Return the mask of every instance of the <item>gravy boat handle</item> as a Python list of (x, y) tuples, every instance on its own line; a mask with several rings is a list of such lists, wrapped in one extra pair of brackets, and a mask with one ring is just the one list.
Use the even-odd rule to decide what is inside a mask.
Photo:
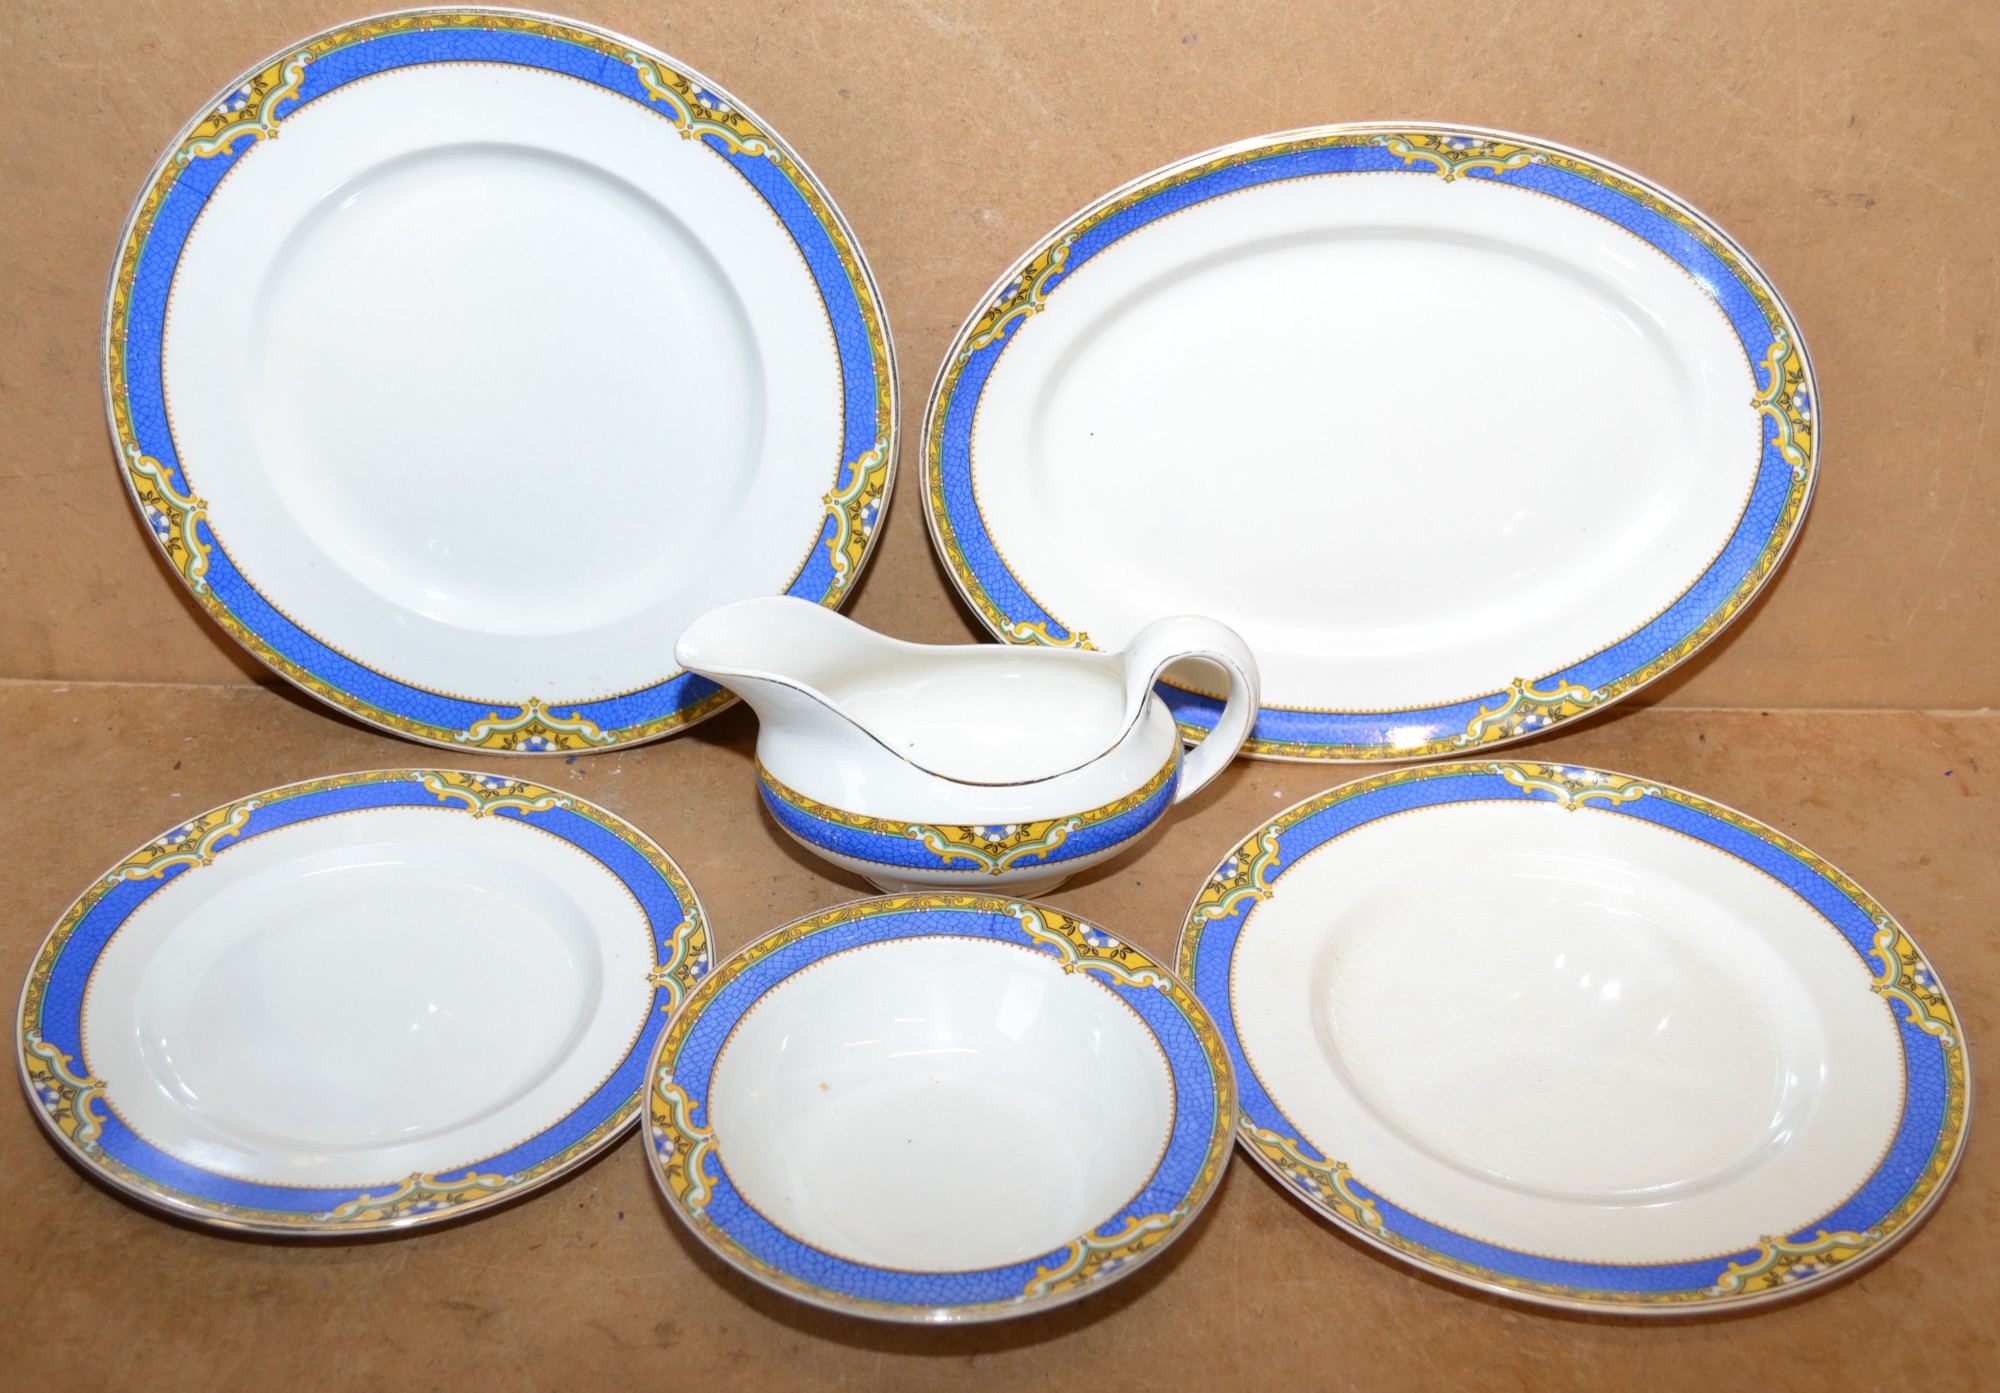
[(1226, 702), (1214, 728), (1183, 761), (1175, 802), (1183, 801), (1214, 778), (1231, 761), (1247, 739), (1259, 707), (1259, 679), (1255, 659), (1247, 644), (1234, 630), (1216, 620), (1200, 616), (1186, 615), (1158, 618), (1141, 629), (1121, 653), (1125, 664), (1127, 710), (1136, 717), (1163, 671), (1173, 663), (1190, 658), (1204, 659), (1222, 667), (1230, 678)]

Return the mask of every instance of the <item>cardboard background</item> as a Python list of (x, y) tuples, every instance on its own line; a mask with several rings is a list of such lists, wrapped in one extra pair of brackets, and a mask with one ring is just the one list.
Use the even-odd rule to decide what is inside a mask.
[[(1852, 873), (1910, 925), (1949, 985), (1977, 1055), (2000, 1014), (1991, 904), (2000, 896), (2000, 815), (1983, 780), (2000, 767), (2000, 519), (1988, 409), (2000, 323), (2000, 198), (1987, 171), (2000, 129), (2000, 7), (1983, 0), (1901, 5), (1585, 3), (1006, 4), (943, 0), (649, 4), (574, 0), (568, 13), (636, 35), (706, 72), (784, 134), (841, 202), (883, 288), (901, 364), (906, 426), (899, 500), (851, 613), (906, 638), (974, 636), (929, 551), (914, 481), (920, 411), (947, 339), (1012, 258), (1082, 202), (1161, 163), (1247, 135), (1327, 120), (1426, 118), (1519, 129), (1600, 153), (1673, 189), (1737, 236), (1789, 300), (1815, 358), (1825, 432), (1819, 493), (1794, 556), (1744, 622), (1639, 699), (1519, 750), (1527, 758), (1589, 761), (1684, 785), (1770, 821)], [(1811, 1300), (1758, 1314), (1656, 1326), (1546, 1315), (1445, 1288), (1332, 1233), (1239, 1159), (1199, 1229), (1130, 1282), (1053, 1315), (972, 1332), (878, 1329), (767, 1295), (705, 1256), (659, 1205), (636, 1140), (539, 1195), (470, 1223), (409, 1239), (321, 1246), (228, 1240), (160, 1221), (104, 1193), (62, 1162), (19, 1101), (0, 1104), (0, 1299), (10, 1313), (0, 1379), (46, 1388), (739, 1386), (1173, 1386), (1598, 1388), (1972, 1386), (2000, 1376), (2000, 1162), (1978, 1133), (1938, 1217), (1886, 1262)], [(185, 814), (278, 783), (343, 769), (429, 762), (433, 753), (359, 728), (266, 680), (180, 593), (125, 500), (102, 420), (99, 329), (105, 278), (130, 197), (177, 126), (255, 60), (361, 7), (317, 1), (0, 3), (0, 581), (0, 765), (13, 803), (0, 825), (0, 974), (17, 981), (51, 922), (93, 874)], [(795, 848), (759, 813), (747, 769), (753, 723), (739, 709), (671, 742), (569, 762), (473, 762), (575, 787), (656, 835), (690, 873), (724, 953), (783, 921), (865, 891)], [(1350, 775), (1343, 768), (1240, 763), (1139, 850), (1077, 879), (1052, 898), (1166, 954), (1198, 880), (1259, 819)]]

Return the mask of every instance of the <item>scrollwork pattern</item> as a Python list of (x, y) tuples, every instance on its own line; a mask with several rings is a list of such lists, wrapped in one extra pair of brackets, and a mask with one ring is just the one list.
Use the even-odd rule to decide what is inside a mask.
[(1571, 811), (1582, 809), (1596, 799), (1607, 806), (1616, 806), (1662, 791), (1660, 787), (1629, 776), (1594, 769), (1531, 763), (1507, 763), (1487, 765), (1487, 771), (1499, 774), (1511, 784), (1528, 792), (1547, 795), (1561, 807)]
[(445, 1210), (461, 1211), (502, 1197), (520, 1183), (524, 1176), (468, 1173), (455, 1180), (441, 1180), (437, 1174), (412, 1174), (383, 1195), (365, 1195), (309, 1217), (315, 1224), (329, 1228), (349, 1226), (378, 1226)]
[(67, 1138), (87, 1157), (97, 1156), (104, 1120), (102, 1113), (102, 1082), (74, 1071), (72, 1057), (44, 1040), (38, 1030), (27, 1030), (24, 1035), (23, 1059), (31, 1092), (50, 1126)]
[(1053, 853), (1078, 831), (1107, 822), (1146, 804), (1176, 776), (1181, 756), (1177, 747), (1162, 766), (1143, 786), (1107, 804), (1066, 816), (1008, 824), (922, 823), (867, 815), (833, 807), (804, 796), (778, 780), (760, 761), (756, 771), (767, 793), (810, 819), (833, 826), (915, 841), (947, 863), (957, 858), (971, 863), (968, 872), (999, 875), (1032, 856)]
[(1516, 679), (1499, 704), (1479, 711), (1468, 724), (1464, 732), (1451, 738), (1453, 748), (1465, 748), (1517, 738), (1582, 713), (1604, 700), (1603, 690), (1553, 679), (1544, 687), (1523, 679)]
[(1741, 1296), (1772, 1290), (1826, 1275), (1839, 1265), (1865, 1253), (1879, 1242), (1884, 1235), (1879, 1228), (1860, 1232), (1817, 1230), (1810, 1240), (1798, 1242), (1767, 1236), (1748, 1262), (1732, 1262), (1701, 1295), (1711, 1298)]
[(1775, 334), (1762, 367), (1767, 381), (1751, 402), (1755, 409), (1775, 426), (1774, 445), (1792, 467), (1795, 480), (1802, 480), (1814, 455), (1814, 430), (1811, 396), (1805, 381), (1805, 367), (1787, 332), (1781, 328)]
[(283, 101), (297, 98), (305, 76), (306, 66), (314, 54), (304, 49), (265, 68), (231, 94), (197, 125), (175, 156), (175, 164), (184, 166), (195, 160), (226, 153), (241, 153), (237, 141), (246, 135), (252, 142), (277, 136), (279, 119), (276, 109)]
[(729, 152), (755, 157), (773, 158), (774, 150), (764, 132), (715, 94), (704, 90), (683, 74), (638, 53), (627, 51), (622, 56), (632, 67), (651, 98), (663, 105), (684, 139), (714, 138)]
[(517, 714), (505, 717), (497, 710), (451, 736), (455, 742), (468, 747), (530, 753), (551, 753), (599, 749), (618, 742), (618, 735), (606, 732), (576, 711), (567, 717), (554, 715), (542, 700), (531, 697)]
[(421, 785), (445, 802), (460, 802), (475, 817), (483, 817), (503, 809), (523, 814), (573, 806), (572, 800), (564, 795), (521, 780), (459, 771), (440, 771), (423, 774)]
[(1310, 1158), (1299, 1140), (1271, 1130), (1239, 1122), (1239, 1136), (1280, 1174), (1323, 1207), (1360, 1228), (1378, 1233), (1384, 1229), (1383, 1220), (1373, 1201), (1355, 1188), (1352, 1172), (1342, 1162)]
[(1229, 917), (1245, 902), (1267, 899), (1272, 892), (1271, 881), (1281, 860), (1280, 827), (1272, 823), (1254, 833), (1211, 876), (1199, 893), (1191, 914), (1206, 922)]
[(854, 460), (848, 467), (849, 483), (825, 495), (823, 502), (833, 527), (826, 541), (833, 574), (833, 595), (844, 596), (859, 574), (861, 564), (875, 530), (888, 485), (890, 466), (885, 439), (878, 438), (873, 448)]
[(1494, 174), (1502, 174), (1545, 160), (1546, 156), (1531, 146), (1508, 141), (1439, 132), (1422, 132), (1380, 136), (1373, 141), (1409, 164), (1428, 164), (1448, 182), (1477, 170), (1487, 170)]
[(1886, 999), (1904, 1006), (1909, 1022), (1949, 1047), (1959, 1044), (1956, 1016), (1925, 956), (1898, 923), (1884, 913), (1872, 917), (1877, 929), (1868, 957), (1880, 963), (1872, 989)]
[(1040, 1267), (1023, 1290), (1024, 1298), (1044, 1297), (1082, 1288), (1100, 1275), (1109, 1275), (1167, 1238), (1186, 1217), (1185, 1206), (1170, 1211), (1146, 1216), (1132, 1215), (1110, 1236), (1087, 1235), (1070, 1244), (1056, 1260)]
[(1059, 960), (1065, 973), (1095, 970), (1113, 985), (1171, 991), (1172, 979), (1153, 967), (1146, 955), (1093, 927), (1048, 907), (1015, 900), (1005, 906), (1005, 911), (1016, 919), (1024, 934)]
[(107, 887), (129, 881), (160, 878), (172, 870), (212, 863), (223, 839), (239, 836), (262, 801), (254, 797), (202, 815), (168, 832), (134, 853), (103, 877)]

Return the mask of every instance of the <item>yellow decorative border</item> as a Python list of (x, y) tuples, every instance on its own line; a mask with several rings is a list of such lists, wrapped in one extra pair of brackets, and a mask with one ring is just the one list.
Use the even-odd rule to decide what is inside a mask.
[[(1197, 1215), (1212, 1193), (1230, 1156), (1236, 1110), (1234, 1081), (1227, 1048), (1208, 1012), (1182, 982), (1145, 954), (1084, 920), (1046, 906), (974, 893), (920, 892), (851, 902), (795, 921), (742, 948), (695, 989), (659, 1041), (650, 1073), (647, 1150), (656, 1179), (678, 1213), (704, 1242), (732, 1264), (774, 1289), (830, 1309), (879, 1318), (925, 1322), (986, 1320), (1010, 1316), (1075, 1299), (1098, 1282), (1131, 1270), (1156, 1252)], [(712, 1127), (694, 1119), (692, 1099), (675, 1078), (674, 1062), (705, 1009), (742, 974), (766, 958), (827, 928), (886, 915), (934, 910), (967, 910), (1012, 916), (1035, 942), (1055, 950), (1067, 973), (1093, 968), (1110, 983), (1154, 989), (1166, 995), (1189, 1025), (1216, 1083), (1214, 1122), (1202, 1162), (1181, 1204), (1167, 1213), (1133, 1218), (1109, 1238), (1086, 1233), (1067, 1246), (1060, 1257), (1036, 1270), (1019, 1296), (998, 1302), (943, 1308), (866, 1300), (833, 1291), (764, 1261), (707, 1218), (706, 1206), (714, 1191), (706, 1166), (716, 1149)]]
[(1262, 901), (1272, 895), (1271, 878), (1281, 859), (1278, 826), (1273, 824), (1254, 835), (1221, 863), (1202, 888), (1190, 913), (1206, 921), (1230, 917), (1245, 900)]
[(723, 142), (729, 152), (755, 157), (771, 157), (773, 152), (765, 132), (714, 93), (706, 91), (687, 76), (663, 62), (630, 50), (620, 56), (630, 65), (653, 100), (663, 103), (683, 139), (692, 140), (711, 135)]
[(1114, 801), (1077, 814), (1012, 824), (964, 824), (920, 823), (869, 816), (835, 808), (808, 798), (777, 780), (759, 760), (756, 774), (770, 793), (810, 818), (837, 826), (921, 843), (946, 862), (958, 857), (972, 863), (970, 872), (999, 875), (1024, 858), (1057, 850), (1073, 833), (1106, 822), (1147, 803), (1177, 776), (1182, 752), (1177, 742), (1167, 761), (1142, 787)]
[(517, 715), (503, 718), (496, 710), (451, 737), (454, 743), (469, 747), (503, 751), (547, 752), (600, 749), (619, 743), (619, 739), (582, 716), (559, 717), (552, 714), (542, 699), (531, 696)]
[[(1381, 146), (1415, 169), (1453, 180), (1478, 168), (1499, 174), (1535, 164), (1573, 174), (1627, 197), (1694, 239), (1741, 283), (1770, 327), (1772, 338), (1763, 366), (1771, 378), (1749, 404), (1778, 425), (1778, 448), (1792, 467), (1792, 483), (1757, 558), (1728, 596), (1689, 633), (1640, 667), (1596, 688), (1545, 679), (1518, 679), (1498, 707), (1482, 708), (1462, 730), (1408, 745), (1328, 744), (1250, 738), (1242, 749), (1249, 755), (1274, 759), (1349, 762), (1428, 759), (1536, 735), (1632, 693), (1680, 664), (1729, 624), (1766, 583), (1794, 539), (1817, 472), (1817, 440), (1808, 374), (1795, 327), (1763, 276), (1713, 225), (1661, 192), (1601, 163), (1558, 147), (1473, 129), (1395, 129), (1361, 126), (1320, 128), (1246, 146), (1237, 146), (1157, 172), (1076, 214), (1032, 252), (1002, 292), (960, 330), (935, 384), (926, 415), (923, 444), (924, 498), (933, 539), (956, 589), (991, 631), (1007, 642), (1092, 648), (1088, 636), (1052, 616), (1049, 623), (1024, 623), (1005, 616), (969, 566), (951, 520), (944, 490), (943, 449), (946, 417), (964, 365), (973, 353), (997, 340), (1011, 324), (1041, 311), (1060, 284), (1048, 284), (1065, 266), (1070, 249), (1082, 234), (1159, 193), (1227, 169), (1281, 155), (1344, 147)], [(1198, 741), (1207, 734), (1204, 726), (1182, 721), (1182, 734)], [(1069, 633), (1065, 640), (1050, 637), (1050, 622)]]
[(889, 485), (891, 466), (885, 438), (879, 436), (874, 447), (851, 463), (849, 485), (829, 492), (822, 500), (833, 528), (826, 541), (833, 578), (827, 605), (836, 608), (858, 576), (880, 519), (880, 510)]
[(277, 136), (278, 120), (274, 109), (283, 100), (296, 97), (303, 83), (306, 66), (315, 54), (308, 48), (271, 64), (228, 96), (194, 126), (173, 159), (177, 167), (220, 154), (240, 152), (235, 142), (246, 135), (252, 142)]
[(1023, 1296), (1030, 1299), (1079, 1295), (1092, 1283), (1125, 1267), (1171, 1236), (1188, 1215), (1184, 1207), (1147, 1216), (1132, 1216), (1111, 1236), (1086, 1235), (1070, 1244), (1059, 1259), (1042, 1267), (1024, 1288)]
[(1383, 135), (1371, 141), (1403, 159), (1406, 164), (1427, 163), (1448, 182), (1474, 170), (1483, 169), (1498, 175), (1546, 160), (1544, 154), (1534, 146), (1503, 139), (1435, 132)]
[(1545, 764), (1497, 763), (1486, 766), (1487, 772), (1499, 774), (1511, 784), (1528, 792), (1545, 793), (1561, 807), (1573, 811), (1587, 807), (1592, 800), (1601, 800), (1604, 806), (1613, 807), (1663, 792), (1661, 786), (1629, 776), (1588, 768)]
[(1524, 679), (1516, 679), (1499, 705), (1481, 708), (1461, 733), (1429, 742), (1429, 746), (1456, 750), (1510, 740), (1556, 724), (1587, 712), (1605, 700), (1605, 691), (1554, 679), (1544, 688)]
[(206, 865), (239, 843), (221, 846), (223, 838), (242, 835), (253, 813), (294, 798), (366, 784), (414, 783), (436, 796), (443, 808), (461, 807), (477, 818), (505, 808), (525, 813), (559, 807), (591, 821), (639, 854), (670, 888), (686, 915), (655, 950), (666, 952), (647, 980), (667, 995), (669, 1012), (704, 975), (710, 938), (698, 900), (684, 874), (662, 849), (622, 819), (589, 802), (523, 780), (459, 770), (389, 769), (346, 774), (280, 786), (205, 812), (134, 851), (98, 878), (73, 904), (45, 938), (24, 985), (19, 1018), (19, 1061), (22, 1077), (41, 1122), (77, 1159), (120, 1189), (148, 1202), (219, 1227), (274, 1233), (354, 1233), (402, 1229), (459, 1215), (546, 1184), (620, 1135), (638, 1113), (638, 1091), (618, 1110), (569, 1146), (524, 1171), (505, 1176), (471, 1172), (445, 1183), (435, 1173), (413, 1175), (379, 1195), (366, 1194), (321, 1213), (270, 1210), (215, 1201), (178, 1192), (103, 1151), (100, 1141), (106, 1103), (102, 1081), (90, 1076), (82, 1061), (54, 1047), (39, 1032), (42, 1010), (55, 965), (79, 925), (112, 890), (130, 881), (157, 878), (173, 868)]
[(1483, 1288), (1545, 1304), (1639, 1315), (1710, 1310), (1780, 1296), (1879, 1256), (1911, 1231), (1918, 1217), (1938, 1199), (1963, 1150), (1970, 1104), (1969, 1064), (1957, 1015), (1928, 960), (1895, 918), (1844, 872), (1785, 834), (1744, 814), (1679, 788), (1609, 771), (1546, 763), (1439, 763), (1361, 778), (1295, 805), (1247, 837), (1197, 895), (1185, 918), (1175, 962), (1182, 978), (1192, 981), (1204, 929), (1248, 898), (1260, 901), (1272, 894), (1267, 882), (1283, 831), (1344, 802), (1391, 786), (1487, 773), (1569, 810), (1608, 809), (1646, 796), (1671, 802), (1730, 825), (1785, 853), (1831, 883), (1878, 927), (1871, 948), (1861, 955), (1877, 994), (1904, 1007), (1905, 1020), (1938, 1039), (1944, 1054), (1945, 1114), (1935, 1147), (1922, 1172), (1894, 1209), (1863, 1233), (1817, 1229), (1808, 1241), (1765, 1235), (1750, 1260), (1730, 1263), (1707, 1288), (1676, 1292), (1612, 1292), (1537, 1281), (1495, 1271), (1434, 1250), (1388, 1229), (1371, 1200), (1354, 1189), (1353, 1173), (1338, 1160), (1317, 1161), (1305, 1156), (1302, 1139), (1259, 1127), (1248, 1115), (1239, 1116), (1238, 1135), (1247, 1153), (1353, 1234), (1418, 1266)]
[[(876, 449), (840, 466), (827, 505), (836, 522), (834, 579), (819, 603), (836, 609), (844, 602), (875, 540), (891, 486), (897, 423), (893, 351), (875, 287), (846, 228), (818, 183), (777, 137), (659, 54), (645, 54), (629, 39), (568, 22), (524, 13), (468, 9), (387, 14), (327, 31), (269, 61), (192, 124), (159, 163), (131, 215), (116, 264), (106, 315), (106, 393), (111, 426), (128, 486), (175, 573), (223, 631), (278, 674), (317, 698), (371, 725), (432, 745), (510, 753), (568, 753), (620, 747), (652, 740), (695, 724), (734, 702), (726, 689), (654, 720), (606, 733), (573, 711), (609, 697), (527, 702), (518, 723), (494, 713), (468, 730), (439, 726), (387, 710), (320, 677), (283, 654), (235, 615), (207, 585), (208, 545), (197, 539), (196, 524), (206, 522), (204, 501), (175, 489), (163, 466), (143, 453), (130, 413), (126, 340), (139, 260), (167, 196), (189, 163), (280, 136), (279, 102), (297, 94), (309, 63), (354, 44), (397, 34), (469, 29), (540, 36), (575, 45), (630, 67), (658, 111), (688, 139), (714, 135), (733, 151), (764, 157), (781, 169), (830, 240), (855, 299), (875, 363)], [(429, 690), (388, 674), (380, 674), (411, 690)], [(570, 718), (552, 715), (551, 705), (572, 710)]]

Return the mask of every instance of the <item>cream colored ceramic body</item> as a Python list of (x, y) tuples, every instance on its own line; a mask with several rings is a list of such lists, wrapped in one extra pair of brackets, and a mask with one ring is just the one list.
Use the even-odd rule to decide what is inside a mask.
[[(1121, 654), (981, 645), (925, 646), (889, 639), (815, 605), (775, 596), (732, 604), (706, 614), (682, 635), (675, 656), (682, 666), (731, 688), (759, 713), (758, 776), (766, 805), (785, 830), (816, 853), (886, 889), (937, 886), (1037, 893), (1134, 842), (1171, 806), (1207, 783), (1239, 749), (1258, 701), (1255, 660), (1235, 633), (1213, 620), (1178, 615), (1146, 626)], [(1226, 674), (1230, 697), (1218, 728), (1183, 764), (1176, 723), (1151, 687), (1165, 665), (1189, 659), (1208, 662)]]
[(1448, 1279), (1538, 1303), (1635, 1315), (1705, 1312), (1783, 1299), (1875, 1261), (1910, 1233), (1946, 1187), (1963, 1145), (1972, 1093), (1962, 1022), (1925, 954), (1886, 909), (1820, 856), (1750, 817), (1677, 788), (1610, 771), (1551, 764), (1482, 761), (1427, 765), (1355, 782), (1303, 802), (1256, 829), (1219, 864), (1190, 906), (1178, 963), (1230, 1043), (1242, 1090), (1240, 1144), (1307, 1203), (1363, 1240)]

